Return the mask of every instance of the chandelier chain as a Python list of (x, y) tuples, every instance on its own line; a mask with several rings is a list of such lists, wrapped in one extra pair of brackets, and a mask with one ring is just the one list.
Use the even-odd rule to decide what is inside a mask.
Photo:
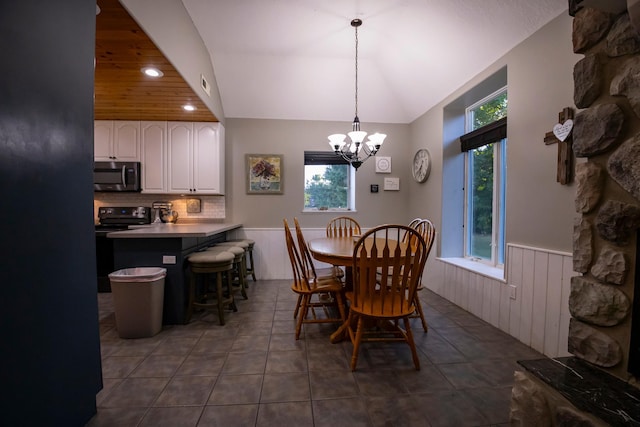
[(355, 26), (355, 115), (357, 118), (358, 114), (358, 28), (359, 27)]
[(377, 153), (387, 135), (376, 132), (368, 137), (369, 138), (365, 143), (364, 139), (368, 133), (361, 130), (360, 123), (358, 116), (358, 58), (359, 48), (358, 27), (363, 24), (361, 19), (353, 19), (350, 24), (355, 30), (355, 116), (352, 125), (352, 130), (348, 134), (350, 141), (345, 141), (346, 135), (339, 133), (328, 135), (329, 143), (336, 155), (340, 156), (347, 162), (357, 170), (362, 164), (366, 160)]

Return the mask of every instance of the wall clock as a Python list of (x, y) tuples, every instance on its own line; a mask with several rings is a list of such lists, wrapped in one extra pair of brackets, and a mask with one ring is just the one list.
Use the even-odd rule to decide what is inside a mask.
[(431, 167), (431, 159), (429, 151), (426, 149), (419, 149), (414, 156), (412, 167), (412, 172), (414, 180), (420, 183), (422, 183), (426, 181), (429, 175)]
[(376, 156), (375, 165), (375, 172), (378, 173), (391, 173), (391, 157)]

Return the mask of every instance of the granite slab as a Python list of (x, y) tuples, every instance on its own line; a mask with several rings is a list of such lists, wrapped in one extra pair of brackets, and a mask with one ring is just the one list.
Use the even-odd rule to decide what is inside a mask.
[(520, 365), (533, 375), (555, 389), (573, 404), (576, 408), (592, 414), (614, 426), (640, 426), (640, 389), (633, 387), (620, 379), (575, 357), (564, 357), (553, 359), (542, 359), (518, 361)]
[(181, 224), (164, 223), (160, 224), (152, 224), (121, 231), (114, 231), (107, 234), (107, 238), (120, 239), (174, 238), (183, 238), (194, 237), (198, 238), (207, 237), (222, 233), (242, 227), (242, 224), (232, 223), (201, 223)]

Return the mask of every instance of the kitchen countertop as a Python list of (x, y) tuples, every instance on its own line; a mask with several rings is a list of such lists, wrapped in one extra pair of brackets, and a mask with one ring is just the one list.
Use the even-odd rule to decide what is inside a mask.
[(169, 238), (198, 237), (206, 237), (242, 227), (242, 224), (230, 223), (198, 223), (180, 224), (163, 223), (161, 224), (154, 224), (142, 226), (133, 226), (128, 230), (111, 232), (107, 234), (107, 238), (129, 239), (152, 238)]

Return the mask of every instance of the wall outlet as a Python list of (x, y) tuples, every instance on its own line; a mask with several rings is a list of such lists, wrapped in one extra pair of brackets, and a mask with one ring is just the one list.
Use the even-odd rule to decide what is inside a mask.
[(516, 299), (516, 289), (517, 289), (515, 285), (509, 285), (509, 297), (514, 300)]
[(163, 256), (162, 260), (163, 264), (176, 264), (176, 256)]

